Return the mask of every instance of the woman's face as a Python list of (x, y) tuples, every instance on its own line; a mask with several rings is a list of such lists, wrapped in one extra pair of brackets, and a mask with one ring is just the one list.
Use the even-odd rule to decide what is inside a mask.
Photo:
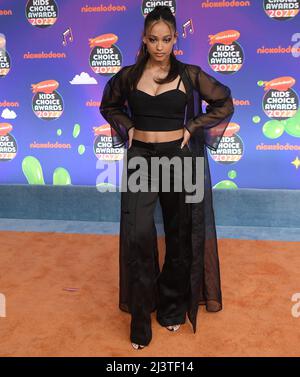
[(147, 44), (147, 48), (151, 58), (156, 61), (159, 62), (169, 61), (169, 57), (172, 51), (173, 47), (177, 40), (177, 32), (174, 36), (174, 31), (170, 30), (170, 27), (164, 21), (159, 21), (152, 26), (148, 28), (145, 36), (143, 36), (143, 42)]

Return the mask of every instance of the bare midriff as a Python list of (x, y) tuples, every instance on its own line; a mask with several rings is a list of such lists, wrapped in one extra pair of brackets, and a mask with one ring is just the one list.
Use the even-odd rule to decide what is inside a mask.
[(133, 139), (139, 140), (145, 142), (157, 143), (158, 142), (166, 142), (179, 139), (183, 136), (184, 132), (184, 128), (181, 129), (172, 131), (156, 132), (158, 131), (144, 131), (136, 129), (134, 130)]

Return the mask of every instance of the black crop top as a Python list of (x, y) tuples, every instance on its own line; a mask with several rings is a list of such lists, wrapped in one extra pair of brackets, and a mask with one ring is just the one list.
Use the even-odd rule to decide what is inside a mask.
[(184, 123), (185, 109), (187, 101), (187, 95), (183, 91), (179, 89), (181, 78), (181, 76), (176, 89), (172, 89), (161, 93), (157, 95), (151, 95), (138, 89), (131, 91), (128, 100), (131, 109), (134, 126), (137, 129), (145, 131), (167, 131), (180, 129), (184, 127)]

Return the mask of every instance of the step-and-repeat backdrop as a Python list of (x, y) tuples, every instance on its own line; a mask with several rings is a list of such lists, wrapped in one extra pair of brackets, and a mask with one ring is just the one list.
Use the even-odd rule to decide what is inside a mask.
[(174, 52), (179, 60), (197, 65), (231, 88), (236, 111), (216, 153), (208, 149), (213, 184), (215, 188), (279, 188), (300, 189), (300, 117), (298, 93), (300, 89), (300, 0), (162, 0), (158, 1), (146, 0), (0, 0), (0, 184), (96, 185), (105, 189), (119, 186), (123, 163), (123, 151), (112, 149), (108, 125), (99, 112), (102, 91), (107, 80), (123, 66), (133, 64), (141, 41), (144, 18), (156, 5), (169, 5), (176, 17), (179, 36)]

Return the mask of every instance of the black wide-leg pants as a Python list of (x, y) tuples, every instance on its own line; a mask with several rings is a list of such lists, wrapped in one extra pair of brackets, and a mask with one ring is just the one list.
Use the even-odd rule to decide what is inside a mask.
[[(129, 310), (131, 314), (130, 337), (132, 342), (145, 345), (149, 344), (152, 338), (151, 321), (151, 314), (154, 296), (156, 301), (156, 318), (160, 325), (165, 326), (185, 323), (190, 287), (190, 270), (192, 259), (191, 232), (191, 204), (185, 202), (184, 177), (183, 179), (184, 168), (183, 157), (193, 157), (187, 145), (181, 149), (182, 138), (171, 142), (147, 143), (133, 139), (131, 147), (127, 151), (127, 192), (122, 192), (122, 203), (126, 202), (126, 207), (130, 209), (128, 220), (131, 224), (128, 228), (127, 240), (128, 244), (128, 292)], [(161, 205), (164, 226), (166, 250), (164, 263), (161, 271), (158, 270), (157, 256), (155, 252), (156, 232), (154, 220), (154, 213), (158, 197)], [(182, 169), (178, 172), (171, 163), (167, 163), (170, 175), (168, 179), (164, 168), (164, 164), (160, 165), (159, 174), (151, 173), (151, 157), (170, 157), (179, 156), (182, 162)], [(137, 172), (139, 176), (137, 183), (145, 182), (147, 186), (147, 192), (132, 190), (132, 179)], [(128, 166), (133, 157), (143, 157), (147, 164), (142, 166), (138, 164), (133, 168)], [(181, 173), (182, 179), (182, 189), (178, 193), (174, 189), (174, 182)], [(170, 180), (170, 190), (165, 192), (161, 182), (163, 177)]]

